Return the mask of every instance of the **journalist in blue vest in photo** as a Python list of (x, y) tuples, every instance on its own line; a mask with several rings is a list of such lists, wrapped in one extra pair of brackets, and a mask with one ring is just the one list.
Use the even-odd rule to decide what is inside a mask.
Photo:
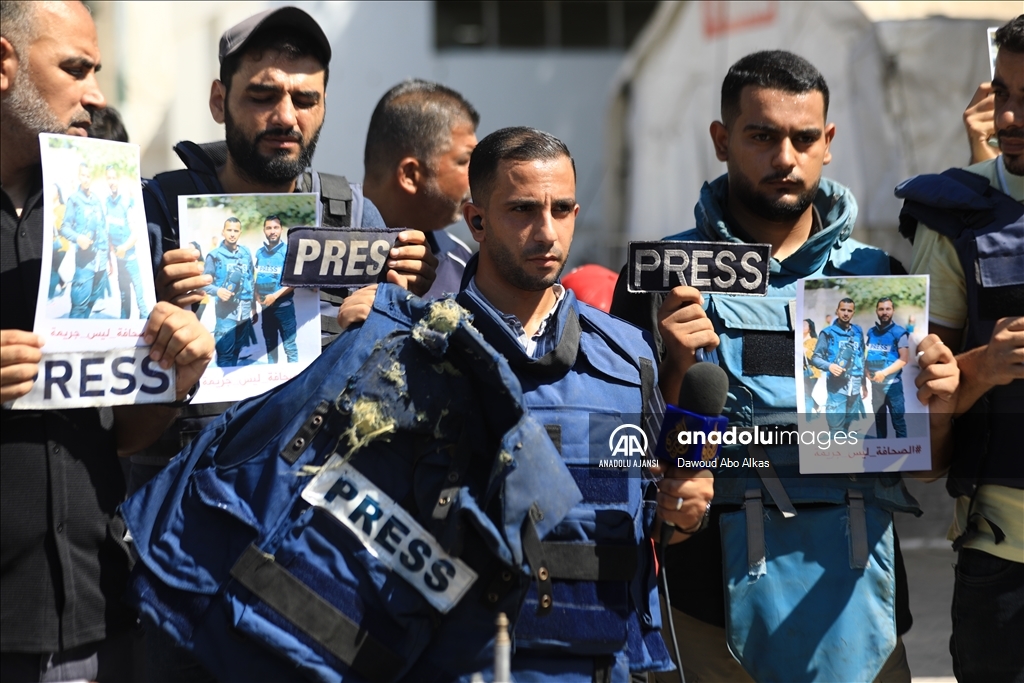
[(70, 318), (89, 318), (97, 301), (105, 295), (109, 288), (109, 281), (107, 275), (108, 237), (102, 202), (92, 189), (91, 171), (86, 163), (79, 166), (79, 189), (69, 197), (60, 231), (61, 235), (77, 247), (75, 257), (75, 272), (71, 287), (71, 305)]
[[(135, 246), (139, 236), (132, 233), (129, 217), (129, 212), (133, 206), (133, 200), (120, 192), (120, 182), (115, 168), (109, 165), (106, 170), (106, 177), (110, 192), (104, 203), (107, 230), (111, 249), (116, 259), (118, 284), (120, 292), (121, 309), (120, 318), (127, 319), (132, 317), (147, 318), (149, 313), (144, 298), (144, 291)], [(136, 316), (131, 315), (131, 302), (133, 291), (136, 304)]]
[(902, 376), (902, 371), (909, 358), (909, 331), (893, 322), (894, 304), (890, 297), (882, 297), (876, 304), (877, 324), (867, 330), (865, 372), (872, 385), (872, 409), (875, 415), (875, 437), (887, 438), (887, 415), (891, 419), (896, 438), (905, 438), (907, 434)]
[(294, 302), (294, 290), (289, 287), (282, 287), (281, 280), (287, 253), (287, 241), (282, 239), (282, 228), (280, 216), (271, 215), (264, 218), (264, 234), (267, 242), (256, 251), (255, 282), (256, 296), (262, 311), (262, 328), (269, 363), (278, 363), (278, 344), (284, 345), (287, 362), (292, 363), (298, 362), (298, 351), (296, 341), (296, 322)]
[(835, 320), (820, 333), (811, 363), (827, 374), (828, 399), (826, 405), (826, 417), (831, 431), (848, 431), (853, 421), (863, 414), (861, 401), (868, 395), (864, 375), (864, 334), (860, 327), (852, 322), (855, 309), (854, 300), (844, 297), (837, 306)]
[(256, 311), (253, 289), (253, 260), (249, 249), (239, 243), (241, 224), (238, 218), (230, 217), (225, 221), (222, 233), (223, 239), (220, 245), (207, 255), (204, 273), (213, 277), (213, 283), (203, 289), (215, 300), (216, 325), (214, 332), (216, 343), (216, 365), (220, 367), (232, 367), (238, 365), (240, 350), (254, 340), (253, 321)]

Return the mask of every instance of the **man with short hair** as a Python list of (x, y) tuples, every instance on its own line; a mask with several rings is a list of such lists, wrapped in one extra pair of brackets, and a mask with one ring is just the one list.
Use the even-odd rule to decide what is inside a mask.
[(913, 241), (912, 272), (930, 274), (929, 328), (956, 352), (963, 376), (957, 403), (944, 417), (955, 417), (955, 448), (946, 488), (956, 498), (954, 519), (948, 536), (957, 552), (950, 647), (954, 672), (960, 681), (1024, 680), (1024, 533), (1024, 460), (1020, 456), (1020, 420), (1024, 410), (1024, 275), (1020, 257), (1024, 249), (1024, 17), (1020, 15), (997, 30), (994, 40), (998, 48), (993, 81), (995, 130), (1001, 155), (971, 166), (910, 179), (897, 188), (897, 196), (906, 200), (900, 216), (900, 232)]
[(854, 419), (862, 415), (861, 402), (867, 395), (866, 379), (864, 375), (864, 337), (862, 329), (851, 321), (855, 311), (855, 302), (848, 297), (840, 300), (837, 306), (835, 321), (820, 332), (811, 363), (826, 374), (826, 386), (828, 394), (826, 406), (826, 418), (832, 432), (848, 432)]
[(71, 303), (70, 318), (89, 318), (96, 303), (110, 287), (107, 272), (109, 255), (107, 231), (102, 203), (91, 187), (91, 171), (86, 163), (80, 163), (78, 173), (79, 187), (68, 199), (60, 232), (61, 236), (77, 246), (75, 257), (75, 271), (71, 287)]
[(222, 231), (223, 240), (220, 245), (207, 254), (204, 271), (213, 281), (204, 289), (215, 303), (216, 324), (214, 335), (217, 350), (216, 363), (220, 368), (237, 366), (241, 350), (253, 336), (253, 323), (256, 312), (256, 304), (253, 294), (253, 259), (248, 248), (240, 244), (241, 224), (238, 218), (232, 216), (225, 220)]
[[(70, 680), (131, 681), (139, 679), (132, 670), (134, 614), (121, 602), (130, 564), (122, 520), (114, 512), (124, 497), (124, 479), (116, 455), (145, 447), (174, 417), (174, 407), (148, 405), (98, 409), (0, 411), (0, 593), (0, 679), (14, 681)], [(38, 134), (43, 133), (85, 135), (93, 110), (105, 104), (94, 74), (100, 62), (96, 30), (86, 6), (79, 2), (43, 3), (3, 0), (0, 4), (0, 264), (4, 292), (0, 307), (0, 402), (6, 403), (29, 393), (39, 373), (43, 340), (32, 332), (44, 249), (44, 198)], [(151, 313), (144, 336), (153, 360), (176, 371), (177, 400), (184, 399), (213, 356), (213, 340), (191, 313), (163, 303)]]
[(387, 226), (411, 228), (423, 232), (432, 252), (438, 259), (437, 276), (426, 297), (437, 297), (447, 292), (458, 292), (464, 268), (472, 252), (466, 245), (443, 229), (461, 218), (463, 205), (470, 199), (468, 172), (470, 156), (477, 142), (475, 132), (479, 122), (479, 113), (461, 94), (441, 84), (418, 79), (409, 79), (391, 88), (379, 101), (371, 117), (364, 154), (365, 175), (363, 185), (364, 195), (378, 207)]
[(872, 404), (875, 417), (875, 437), (886, 438), (888, 434), (887, 423), (887, 414), (891, 419), (896, 438), (907, 438), (907, 432), (902, 377), (902, 370), (909, 360), (909, 332), (894, 322), (894, 305), (890, 297), (881, 297), (876, 304), (876, 314), (878, 322), (867, 331), (864, 367), (865, 376), (871, 383)]
[(132, 207), (132, 200), (120, 193), (120, 186), (116, 169), (109, 165), (106, 170), (106, 176), (110, 192), (104, 203), (107, 230), (111, 248), (116, 259), (121, 302), (121, 319), (131, 318), (131, 295), (134, 289), (138, 317), (143, 319), (148, 317), (148, 309), (145, 302), (141, 275), (135, 249), (138, 238), (130, 229), (129, 211)]
[(269, 363), (278, 363), (278, 342), (284, 345), (287, 363), (298, 362), (293, 287), (282, 287), (281, 282), (287, 251), (287, 244), (282, 238), (282, 227), (280, 217), (271, 214), (264, 219), (265, 244), (256, 251), (255, 281), (254, 285), (257, 300), (261, 306), (262, 329)]
[[(522, 384), (525, 406), (544, 424), (577, 481), (584, 500), (569, 515), (580, 523), (563, 524), (535, 543), (523, 542), (535, 578), (515, 627), (516, 653), (512, 660), (513, 673), (523, 680), (596, 680), (629, 681), (631, 673), (672, 668), (659, 632), (651, 537), (655, 515), (678, 526), (673, 540), (684, 541), (699, 529), (709, 507), (712, 480), (696, 472), (689, 478), (665, 478), (657, 486), (640, 476), (639, 466), (631, 472), (599, 472), (588, 445), (608, 442), (613, 424), (634, 423), (659, 403), (652, 347), (641, 331), (579, 301), (557, 281), (569, 255), (577, 212), (575, 165), (565, 144), (548, 134), (529, 128), (507, 128), (488, 135), (473, 151), (469, 174), (474, 200), (464, 205), (464, 217), (481, 249), (468, 265), (458, 302), (473, 313), (475, 327), (506, 358)], [(610, 418), (590, 436), (592, 414)], [(467, 653), (467, 662), (482, 661), (478, 653)], [(440, 641), (450, 636), (444, 629), (434, 637)], [(532, 525), (522, 535), (530, 539)]]
[[(798, 445), (736, 445), (723, 446), (720, 460), (744, 464), (717, 472), (710, 532), (668, 549), (667, 574), (684, 671), (688, 680), (910, 680), (901, 635), (910, 628), (907, 584), (892, 522), (892, 512), (918, 510), (899, 477), (873, 475), (800, 477)], [(710, 133), (717, 157), (727, 164), (727, 173), (705, 185), (695, 211), (697, 227), (669, 238), (673, 240), (771, 244), (770, 278), (765, 298), (703, 293), (681, 286), (663, 295), (628, 295), (625, 278), (620, 276), (611, 312), (652, 331), (664, 352), (661, 367), (661, 390), (667, 397), (678, 397), (683, 373), (696, 362), (698, 349), (716, 349), (731, 384), (724, 413), (737, 429), (785, 429), (797, 422), (794, 320), (791, 307), (799, 278), (890, 274), (895, 265), (885, 253), (849, 238), (856, 218), (856, 201), (846, 188), (822, 176), (836, 127), (826, 121), (830, 90), (820, 72), (803, 58), (783, 50), (748, 54), (730, 67), (721, 87), (721, 120), (711, 123)], [(947, 349), (932, 338), (922, 340), (918, 397), (927, 404), (935, 395), (947, 400), (956, 386), (956, 366)], [(934, 425), (932, 435), (942, 439), (948, 426)], [(772, 469), (747, 467), (747, 463), (768, 461)]]
[[(185, 141), (174, 147), (188, 168), (159, 174), (144, 183), (143, 196), (151, 233), (158, 235), (154, 264), (158, 298), (185, 307), (199, 307), (213, 282), (196, 247), (179, 244), (177, 201), (180, 195), (312, 192), (318, 195), (317, 218), (324, 227), (386, 227), (374, 204), (362, 195), (361, 187), (340, 177), (308, 170), (324, 120), (331, 47), (322, 29), (310, 15), (296, 7), (278, 7), (253, 15), (227, 30), (219, 40), (220, 77), (211, 85), (210, 108), (214, 119), (225, 126), (225, 141), (200, 145)], [(145, 454), (132, 455), (132, 490), (146, 482), (207, 423), (226, 409), (227, 403), (195, 405), (185, 410), (182, 421)], [(421, 232), (406, 229), (389, 255), (387, 280), (422, 295), (431, 287), (436, 262)], [(340, 331), (338, 305), (350, 297), (347, 289), (320, 288), (322, 344), (331, 343)]]

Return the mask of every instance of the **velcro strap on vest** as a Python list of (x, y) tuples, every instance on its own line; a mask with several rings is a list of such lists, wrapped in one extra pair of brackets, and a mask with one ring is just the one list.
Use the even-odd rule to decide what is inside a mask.
[(863, 496), (862, 492), (850, 489), (847, 493), (849, 511), (850, 567), (854, 569), (862, 569), (867, 567), (869, 555), (865, 509)]
[(742, 346), (742, 363), (743, 373), (748, 376), (759, 375), (793, 377), (795, 372), (795, 362), (793, 354), (794, 340), (794, 333), (786, 331), (774, 331), (744, 330)]
[(374, 681), (393, 680), (405, 667), (404, 659), (384, 646), (353, 621), (277, 563), (273, 556), (262, 552), (251, 544), (231, 569), (230, 575), (258, 598), (360, 675)]
[(748, 569), (748, 576), (754, 580), (766, 574), (766, 567), (764, 533), (763, 506), (761, 493), (760, 489), (750, 489), (745, 492), (744, 499), (744, 505), (746, 521)]
[(635, 548), (624, 546), (560, 542), (542, 542), (540, 545), (551, 577), (555, 579), (597, 581), (629, 581), (634, 577), (637, 567), (637, 557)]
[(536, 616), (547, 616), (552, 611), (553, 603), (553, 588), (549, 569), (544, 554), (544, 548), (539, 539), (535, 523), (544, 517), (537, 505), (533, 504), (530, 509), (529, 514), (524, 522), (522, 536), (523, 549), (533, 575), (537, 583), (538, 606)]
[(751, 444), (747, 449), (752, 458), (769, 463), (766, 468), (758, 467), (757, 471), (763, 484), (767, 490), (776, 506), (786, 519), (796, 516), (797, 512), (784, 488), (774, 468), (771, 464), (763, 447), (759, 444)]

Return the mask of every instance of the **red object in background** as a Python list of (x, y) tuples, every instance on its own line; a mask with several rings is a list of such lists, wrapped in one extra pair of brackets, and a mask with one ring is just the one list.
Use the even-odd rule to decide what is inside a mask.
[(615, 285), (618, 275), (610, 269), (594, 264), (587, 264), (573, 269), (561, 278), (562, 285), (573, 291), (578, 299), (605, 312), (610, 310)]

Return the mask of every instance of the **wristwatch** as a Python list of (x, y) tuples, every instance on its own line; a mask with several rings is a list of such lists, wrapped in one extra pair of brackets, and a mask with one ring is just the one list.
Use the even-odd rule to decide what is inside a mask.
[(693, 527), (689, 529), (679, 529), (680, 532), (685, 534), (692, 535), (705, 530), (709, 526), (711, 506), (711, 502), (708, 502), (701, 520)]

